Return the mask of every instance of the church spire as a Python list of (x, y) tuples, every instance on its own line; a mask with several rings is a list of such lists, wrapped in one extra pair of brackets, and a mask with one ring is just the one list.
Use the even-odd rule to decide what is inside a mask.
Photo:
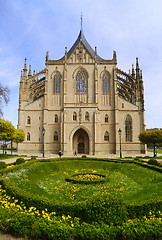
[(27, 78), (27, 70), (26, 57), (25, 60), (23, 72), (23, 79), (26, 80)]
[(81, 11), (81, 18), (80, 16), (81, 22), (81, 31), (83, 31), (83, 27), (82, 24), (83, 16)]

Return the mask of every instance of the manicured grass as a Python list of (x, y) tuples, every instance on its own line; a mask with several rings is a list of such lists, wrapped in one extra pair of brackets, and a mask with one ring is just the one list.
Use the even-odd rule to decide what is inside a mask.
[[(162, 150), (158, 149), (157, 148), (157, 153), (162, 154)], [(154, 149), (147, 149), (148, 152), (154, 152)]]
[(14, 158), (19, 157), (17, 155), (13, 155), (5, 154), (0, 154), (0, 160), (9, 159), (10, 158)]
[[(66, 161), (62, 160), (63, 161), (43, 162), (35, 162), (31, 164), (26, 163), (22, 169), (6, 173), (3, 174), (3, 178), (8, 178), (17, 184), (21, 188), (26, 191), (52, 199), (58, 200), (61, 202), (66, 202), (85, 201), (93, 196), (105, 194), (118, 196), (126, 202), (130, 203), (145, 200), (154, 199), (162, 195), (162, 177), (161, 173), (155, 171), (132, 163), (118, 163), (84, 160), (70, 160)], [(108, 176), (109, 181), (98, 184), (75, 184), (71, 182), (67, 182), (65, 179), (75, 174), (79, 174), (80, 173), (94, 173)]]

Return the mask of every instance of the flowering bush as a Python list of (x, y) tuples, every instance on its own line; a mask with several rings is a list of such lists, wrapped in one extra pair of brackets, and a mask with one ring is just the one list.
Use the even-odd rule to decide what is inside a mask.
[(85, 173), (81, 173), (75, 174), (67, 178), (66, 179), (67, 182), (70, 182), (84, 184), (90, 184), (99, 183), (103, 183), (107, 181), (108, 181), (108, 177), (106, 175), (98, 174), (93, 172), (87, 173), (87, 172)]

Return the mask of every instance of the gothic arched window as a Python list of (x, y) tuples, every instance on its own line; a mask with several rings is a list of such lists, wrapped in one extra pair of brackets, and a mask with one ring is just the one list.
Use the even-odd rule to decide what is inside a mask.
[(29, 115), (27, 118), (27, 125), (31, 125), (31, 117)]
[(84, 71), (78, 71), (76, 75), (75, 84), (75, 94), (86, 94), (87, 92), (87, 77)]
[(77, 115), (75, 111), (73, 114), (73, 121), (76, 121), (77, 119)]
[(54, 141), (58, 141), (58, 132), (56, 130), (54, 133)]
[(53, 93), (55, 94), (60, 93), (60, 78), (59, 74), (55, 74), (53, 80)]
[(28, 131), (27, 136), (27, 141), (30, 141), (30, 133)]
[(89, 113), (87, 111), (85, 115), (85, 120), (89, 121)]
[(132, 120), (130, 116), (129, 115), (126, 117), (125, 124), (125, 137), (126, 141), (132, 141)]
[(102, 93), (105, 94), (109, 94), (109, 77), (107, 73), (104, 73), (102, 77)]
[(57, 123), (58, 121), (58, 115), (56, 114), (54, 118), (54, 122)]
[(108, 115), (106, 113), (105, 118), (105, 122), (108, 123)]
[(104, 135), (104, 141), (109, 141), (109, 134), (107, 130)]

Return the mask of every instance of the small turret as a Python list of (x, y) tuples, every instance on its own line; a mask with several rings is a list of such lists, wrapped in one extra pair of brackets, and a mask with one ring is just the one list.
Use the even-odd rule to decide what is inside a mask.
[(97, 61), (97, 47), (95, 47), (95, 61)]
[(113, 51), (113, 59), (116, 63), (117, 59), (116, 51)]
[(136, 58), (136, 78), (139, 79), (140, 75), (139, 77), (139, 72), (140, 68), (139, 70), (138, 58)]
[(46, 63), (49, 59), (49, 52), (47, 50), (46, 55)]
[(65, 47), (65, 61), (67, 61), (67, 47)]
[(25, 60), (23, 72), (23, 80), (26, 80), (27, 78), (27, 66), (26, 61), (27, 59), (25, 57)]
[(32, 76), (31, 71), (31, 65), (29, 65), (29, 67), (28, 78)]
[(135, 76), (134, 65), (132, 63), (132, 77), (135, 78)]

